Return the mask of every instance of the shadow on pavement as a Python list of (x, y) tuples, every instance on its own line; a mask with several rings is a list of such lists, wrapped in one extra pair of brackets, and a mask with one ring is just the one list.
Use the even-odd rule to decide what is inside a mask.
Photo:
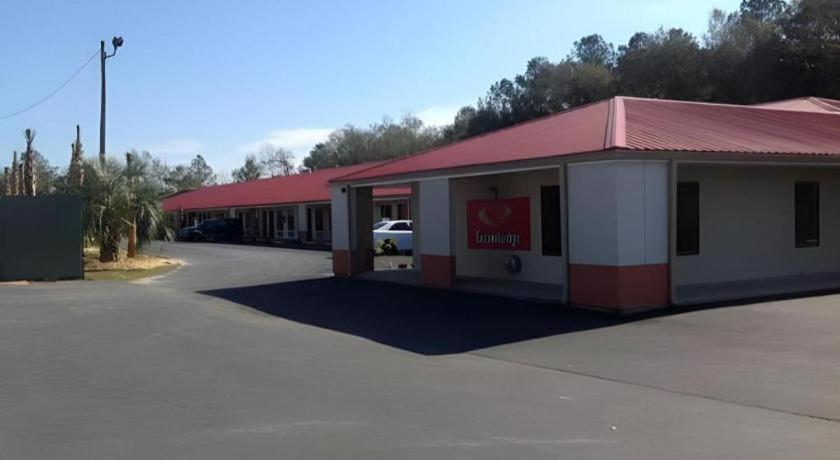
[(636, 320), (555, 305), (476, 294), (437, 290), (395, 284), (340, 278), (323, 278), (257, 286), (203, 291), (199, 293), (237, 303), (285, 319), (354, 335), (411, 352), (427, 355), (453, 354), (554, 335), (612, 326)]

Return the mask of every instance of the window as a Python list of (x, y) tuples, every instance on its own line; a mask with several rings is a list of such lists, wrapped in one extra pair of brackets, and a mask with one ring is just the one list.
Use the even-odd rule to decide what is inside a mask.
[(397, 219), (400, 220), (405, 220), (409, 218), (408, 213), (408, 206), (405, 204), (398, 204), (397, 209)]
[(542, 255), (562, 256), (562, 237), (561, 220), (560, 189), (559, 185), (541, 186), (541, 221), (542, 243)]
[(324, 208), (316, 208), (315, 211), (315, 230), (318, 231), (322, 231), (324, 228)]
[(795, 185), (795, 241), (796, 247), (814, 247), (819, 246), (819, 183), (815, 182), (797, 182)]
[(677, 186), (677, 200), (676, 225), (677, 223), (676, 250), (678, 255), (695, 255), (699, 254), (699, 183), (695, 182), (680, 182)]
[(410, 231), (411, 229), (408, 223), (404, 222), (395, 222), (390, 228), (391, 231)]
[(392, 209), (391, 205), (383, 205), (381, 206), (380, 207), (380, 216), (383, 220), (392, 218)]

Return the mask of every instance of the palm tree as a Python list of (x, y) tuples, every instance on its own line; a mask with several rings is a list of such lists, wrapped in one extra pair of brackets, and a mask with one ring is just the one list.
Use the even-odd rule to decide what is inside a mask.
[(24, 159), (23, 190), (23, 195), (30, 196), (35, 196), (36, 192), (36, 182), (34, 158), (34, 153), (32, 146), (35, 136), (35, 131), (31, 129), (27, 129), (24, 131), (24, 135), (26, 142), (26, 149)]
[(68, 182), (70, 185), (80, 187), (84, 181), (84, 175), (83, 160), (84, 156), (83, 149), (80, 139), (80, 126), (76, 124), (76, 139), (71, 145), (71, 158), (68, 170)]
[(132, 258), (136, 253), (137, 245), (156, 239), (171, 239), (173, 231), (166, 225), (165, 213), (158, 207), (160, 193), (154, 183), (148, 176), (145, 163), (131, 159), (125, 166), (112, 159), (102, 164), (95, 162), (85, 162), (85, 183), (78, 189), (85, 203), (85, 236), (89, 242), (98, 244), (100, 251), (99, 258), (101, 262), (111, 262), (118, 261), (120, 256), (119, 249), (123, 235), (128, 235), (128, 247), (127, 254)]
[(19, 167), (18, 166), (18, 160), (17, 151), (13, 151), (13, 159), (11, 169), (11, 175), (9, 181), (10, 185), (9, 186), (11, 191), (10, 195), (18, 195), (18, 190), (19, 188), (18, 183), (19, 179), (18, 174)]

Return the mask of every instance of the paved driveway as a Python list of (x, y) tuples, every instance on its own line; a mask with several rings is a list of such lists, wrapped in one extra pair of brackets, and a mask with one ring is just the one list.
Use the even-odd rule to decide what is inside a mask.
[(0, 458), (385, 458), (594, 458), (598, 459), (705, 458), (837, 458), (840, 446), (840, 297), (833, 296), (721, 308), (630, 320), (524, 302), (329, 277), (329, 252), (198, 244), (169, 244), (150, 249), (185, 259), (191, 265), (150, 284), (110, 282), (71, 282), (0, 287)]

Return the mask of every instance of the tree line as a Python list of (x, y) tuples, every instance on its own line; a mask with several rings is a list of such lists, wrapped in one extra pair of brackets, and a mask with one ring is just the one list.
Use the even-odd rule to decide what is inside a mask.
[(440, 129), (424, 127), (420, 121), (410, 116), (397, 123), (387, 119), (366, 129), (349, 125), (332, 133), (326, 142), (316, 145), (303, 161), (304, 168), (314, 169), (403, 156), (438, 145), (464, 139), (588, 103), (619, 95), (697, 101), (748, 104), (806, 96), (815, 96), (840, 99), (840, 0), (743, 0), (738, 10), (730, 13), (719, 10), (711, 11), (707, 30), (701, 39), (679, 28), (661, 29), (651, 32), (639, 32), (617, 47), (598, 34), (588, 35), (575, 42), (568, 56), (554, 63), (544, 56), (528, 60), (524, 74), (496, 81), (475, 104), (460, 109), (451, 124)]

